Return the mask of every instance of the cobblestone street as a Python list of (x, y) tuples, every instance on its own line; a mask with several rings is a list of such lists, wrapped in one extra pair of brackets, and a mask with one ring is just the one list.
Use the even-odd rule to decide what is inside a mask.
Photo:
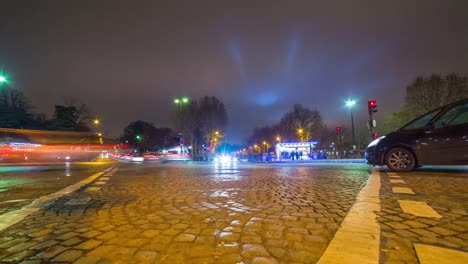
[(39, 210), (17, 224), (3, 231), (0, 240), (0, 259), (4, 262), (45, 263), (54, 262), (103, 263), (316, 263), (324, 251), (369, 176), (369, 167), (361, 165), (319, 166), (256, 166), (252, 165), (232, 166), (198, 165), (156, 165), (128, 164), (105, 173), (91, 184), (85, 186), (78, 191), (47, 203)]
[[(415, 251), (415, 244), (426, 244), (468, 252), (468, 215), (467, 211), (468, 201), (466, 190), (468, 185), (468, 173), (465, 171), (423, 170), (407, 173), (387, 173), (383, 172), (381, 193), (382, 209), (378, 219), (381, 225), (381, 263), (418, 263), (417, 255)], [(401, 206), (402, 201), (425, 203), (437, 213), (432, 216), (416, 215), (403, 210)], [(408, 188), (413, 193), (396, 193), (395, 188)]]

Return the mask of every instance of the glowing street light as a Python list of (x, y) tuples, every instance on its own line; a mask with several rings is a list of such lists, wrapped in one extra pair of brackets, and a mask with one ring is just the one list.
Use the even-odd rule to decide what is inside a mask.
[(98, 125), (100, 124), (100, 120), (96, 118), (96, 119), (93, 120), (93, 124), (97, 126)]
[(279, 136), (277, 136), (276, 139), (279, 143), (281, 141), (281, 137)]
[(6, 76), (0, 75), (0, 84), (7, 83), (8, 80), (7, 80)]
[(352, 137), (353, 147), (355, 144), (355, 139), (354, 124), (353, 113), (353, 109), (356, 104), (356, 101), (352, 99), (348, 99), (345, 103), (346, 107), (350, 110), (352, 126)]

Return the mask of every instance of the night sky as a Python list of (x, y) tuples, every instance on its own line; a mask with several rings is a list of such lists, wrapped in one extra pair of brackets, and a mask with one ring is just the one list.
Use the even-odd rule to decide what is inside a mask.
[(116, 1), (91, 1), (1, 0), (0, 5), (0, 67), (10, 75), (15, 87), (24, 91), (38, 111), (51, 115), (54, 104), (63, 103), (65, 97), (76, 97), (88, 105), (102, 119), (105, 130), (110, 136), (118, 136), (129, 122), (140, 119), (152, 122), (157, 126), (168, 126), (173, 97), (183, 95), (196, 98), (206, 95), (215, 95), (226, 104), (229, 117), (228, 140), (239, 141), (248, 135), (253, 127), (275, 122), (296, 103), (319, 109), (328, 125), (349, 125), (350, 121), (343, 102), (349, 97), (356, 97), (361, 103), (356, 111), (358, 129), (364, 128), (367, 99), (378, 99), (379, 105), (378, 120), (386, 112), (397, 110), (403, 103), (405, 86), (418, 75), (456, 71), (468, 75), (468, 1), (439, 0), (367, 1), (348, 0), (336, 1), (258, 1), (200, 1)]

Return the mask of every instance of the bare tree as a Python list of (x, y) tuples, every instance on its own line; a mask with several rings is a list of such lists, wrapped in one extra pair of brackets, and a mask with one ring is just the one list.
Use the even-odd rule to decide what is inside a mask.
[(431, 110), (449, 103), (457, 101), (468, 97), (468, 78), (455, 73), (451, 73), (444, 76), (434, 74), (428, 77), (418, 77), (406, 87), (405, 107), (412, 117), (420, 115)]

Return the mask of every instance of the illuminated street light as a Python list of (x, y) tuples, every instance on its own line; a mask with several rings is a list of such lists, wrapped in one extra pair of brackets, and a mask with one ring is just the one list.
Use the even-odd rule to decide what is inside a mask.
[(276, 139), (279, 143), (281, 141), (281, 137), (279, 136), (277, 136)]
[(215, 131), (215, 134), (218, 135), (219, 135), (219, 131)]
[(98, 136), (101, 137), (102, 137), (102, 133), (98, 133)]
[(352, 99), (348, 99), (345, 103), (346, 107), (350, 110), (352, 126), (352, 136), (353, 148), (355, 145), (355, 140), (354, 123), (353, 112), (353, 108), (356, 104), (356, 101)]
[(99, 125), (100, 124), (100, 120), (96, 118), (96, 119), (93, 120), (93, 124), (95, 125)]
[(182, 103), (188, 103), (189, 102), (189, 98), (185, 97), (182, 98)]
[(178, 99), (174, 99), (174, 103), (177, 104), (181, 103), (180, 102), (180, 100)]
[(7, 81), (8, 81), (6, 77), (2, 75), (0, 75), (0, 84), (7, 83)]

